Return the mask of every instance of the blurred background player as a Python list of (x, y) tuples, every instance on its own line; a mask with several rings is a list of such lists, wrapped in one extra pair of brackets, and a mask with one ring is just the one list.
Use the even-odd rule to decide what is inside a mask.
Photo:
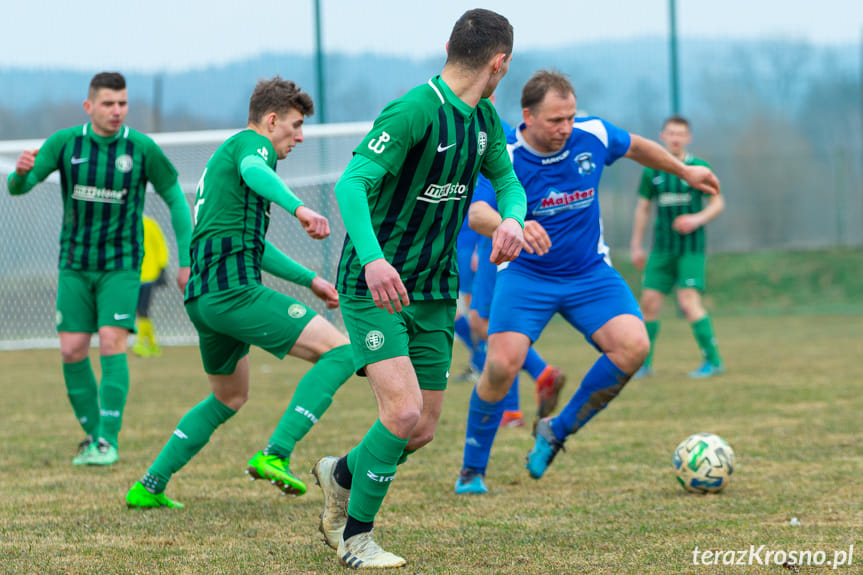
[(154, 327), (149, 315), (149, 309), (153, 294), (155, 288), (166, 284), (165, 275), (165, 269), (169, 260), (169, 255), (165, 239), (161, 229), (156, 220), (147, 216), (143, 216), (144, 248), (144, 256), (141, 268), (141, 283), (136, 311), (137, 340), (131, 351), (141, 357), (157, 357), (161, 355), (162, 351), (158, 345)]
[[(703, 305), (701, 295), (705, 288), (706, 264), (706, 236), (704, 226), (718, 216), (725, 208), (722, 194), (710, 195), (692, 187), (676, 175), (645, 167), (638, 191), (639, 197), (634, 216), (630, 258), (636, 268), (644, 271), (640, 304), (651, 345), (649, 353), (643, 365), (633, 377), (637, 379), (653, 375), (653, 356), (660, 327), (660, 315), (665, 297), (676, 287), (678, 306), (690, 325), (704, 362), (688, 375), (692, 378), (707, 378), (723, 373), (725, 366), (719, 352), (711, 319)], [(691, 140), (690, 122), (680, 116), (672, 116), (666, 120), (660, 134), (660, 139), (670, 153), (686, 165), (710, 167), (708, 163), (686, 152)], [(643, 237), (654, 202), (657, 206), (653, 247), (648, 259), (642, 248)], [(706, 195), (708, 199), (706, 206), (702, 202)]]
[(299, 301), (262, 285), (261, 270), (308, 288), (330, 308), (338, 307), (339, 297), (333, 285), (288, 257), (265, 239), (273, 203), (280, 206), (296, 217), (310, 237), (321, 240), (330, 234), (329, 220), (302, 204), (275, 171), (277, 159), (284, 159), (303, 139), (302, 123), (315, 110), (311, 97), (290, 81), (277, 77), (258, 82), (250, 98), (247, 129), (227, 139), (210, 158), (198, 183), (195, 205), (195, 222), (191, 247), (194, 272), (186, 289), (185, 308), (198, 333), (201, 358), (213, 393), (185, 414), (148, 471), (126, 494), (127, 506), (134, 508), (184, 507), (164, 494), (168, 481), (205, 446), (216, 429), (232, 417), (248, 400), (250, 384), (249, 349), (253, 344), (280, 358), (291, 355), (314, 364), (296, 386), (290, 403), (264, 450), (252, 456), (247, 471), (252, 478), (266, 479), (286, 494), (303, 495), (307, 486), (289, 471), (290, 456), (297, 442), (304, 437), (331, 404), (334, 393), (352, 376), (352, 357), (347, 338), (324, 318)]
[[(135, 330), (135, 312), (139, 294), (143, 236), (142, 215), (148, 181), (168, 206), (178, 247), (179, 270), (176, 284), (184, 290), (189, 277), (191, 217), (174, 166), (150, 138), (124, 125), (129, 106), (125, 78), (117, 72), (101, 72), (92, 78), (84, 108), (91, 122), (53, 133), (38, 152), (22, 152), (7, 183), (11, 195), (25, 194), (55, 170), (60, 170), (64, 213), (61, 233), (56, 317), (67, 392), (77, 419), (86, 435), (72, 464), (111, 465), (118, 460), (118, 441), (129, 385), (129, 372), (126, 354), (128, 334)], [(102, 382), (98, 386), (88, 356), (92, 334), (98, 332)]]

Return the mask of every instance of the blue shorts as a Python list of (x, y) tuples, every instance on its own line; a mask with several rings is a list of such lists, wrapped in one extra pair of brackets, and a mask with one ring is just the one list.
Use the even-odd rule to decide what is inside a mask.
[(633, 315), (643, 320), (638, 303), (627, 284), (614, 268), (601, 261), (577, 276), (564, 278), (540, 276), (509, 268), (499, 269), (490, 318), (489, 334), (510, 331), (526, 334), (532, 342), (536, 342), (547, 324), (555, 313), (560, 313), (569, 323), (583, 334), (590, 344), (596, 346), (591, 339), (592, 334), (613, 318), (620, 315)]
[(471, 294), (474, 275), (471, 265), (471, 261), (479, 238), (479, 233), (469, 228), (465, 228), (459, 234), (457, 238), (457, 243), (456, 252), (459, 275), (459, 293)]
[(481, 319), (489, 319), (491, 309), (497, 274), (497, 266), (489, 261), (492, 248), (491, 240), (487, 238), (482, 238), (477, 248), (478, 264), (473, 280), (472, 295), (470, 309), (476, 311)]

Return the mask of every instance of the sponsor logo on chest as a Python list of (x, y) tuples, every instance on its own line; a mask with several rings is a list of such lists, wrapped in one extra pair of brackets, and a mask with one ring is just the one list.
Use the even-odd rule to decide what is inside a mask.
[(569, 210), (585, 209), (591, 205), (595, 199), (596, 193), (594, 187), (587, 190), (578, 190), (570, 192), (562, 192), (550, 187), (546, 195), (532, 211), (533, 214), (539, 216), (546, 216)]

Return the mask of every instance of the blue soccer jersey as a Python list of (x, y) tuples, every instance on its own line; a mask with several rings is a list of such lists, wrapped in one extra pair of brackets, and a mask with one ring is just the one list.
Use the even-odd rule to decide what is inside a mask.
[(523, 138), (520, 128), (508, 137), (510, 151), (515, 172), (525, 189), (527, 197), (527, 219), (537, 220), (549, 235), (552, 245), (548, 253), (540, 256), (523, 251), (517, 259), (509, 263), (510, 269), (557, 277), (570, 277), (607, 257), (608, 249), (603, 238), (598, 192), (600, 180), (604, 167), (610, 165), (629, 150), (631, 139), (629, 133), (599, 118), (576, 118), (572, 133), (564, 147), (553, 154), (542, 154), (532, 149)]

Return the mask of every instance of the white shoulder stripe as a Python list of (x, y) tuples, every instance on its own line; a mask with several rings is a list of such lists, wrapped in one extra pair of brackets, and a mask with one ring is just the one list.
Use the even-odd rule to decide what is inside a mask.
[(599, 139), (606, 148), (608, 147), (608, 134), (604, 124), (598, 119), (592, 119), (581, 122), (577, 122), (574, 124), (574, 128), (592, 134)]
[(440, 92), (438, 88), (432, 81), (433, 80), (429, 78), (428, 83), (432, 88), (435, 92), (439, 98), (441, 102), (441, 104), (445, 104), (445, 99), (441, 92)]

